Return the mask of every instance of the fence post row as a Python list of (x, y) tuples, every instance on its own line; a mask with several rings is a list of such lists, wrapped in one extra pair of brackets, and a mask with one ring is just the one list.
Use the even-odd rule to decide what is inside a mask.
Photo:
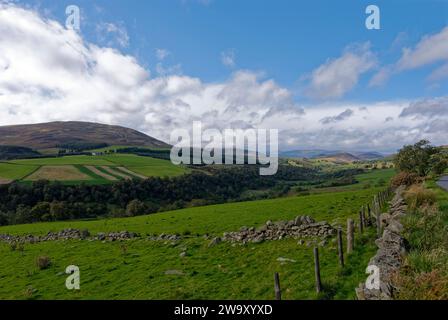
[[(377, 232), (377, 236), (381, 237), (382, 226), (381, 225), (381, 208), (385, 205), (387, 200), (392, 194), (392, 190), (389, 186), (387, 190), (379, 192), (374, 198), (371, 206), (368, 204), (362, 207), (359, 213), (359, 225), (360, 233), (362, 234), (365, 227), (373, 225), (372, 219), (376, 219)], [(313, 254), (314, 252), (314, 263), (315, 279), (316, 293), (322, 293), (322, 286), (320, 270), (319, 251), (318, 247), (314, 247)], [(355, 221), (352, 219), (347, 219), (347, 254), (353, 253), (355, 240), (354, 242)], [(337, 240), (339, 263), (343, 268), (345, 265), (343, 247), (343, 234), (342, 229), (340, 226), (337, 231)], [(277, 300), (281, 300), (281, 293), (280, 282), (278, 273), (275, 273), (274, 277), (275, 283), (275, 294)]]

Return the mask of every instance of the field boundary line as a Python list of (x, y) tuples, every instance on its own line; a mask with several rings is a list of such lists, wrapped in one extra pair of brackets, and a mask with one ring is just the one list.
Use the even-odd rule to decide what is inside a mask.
[(118, 181), (119, 179), (102, 171), (98, 168), (94, 166), (92, 166), (88, 165), (84, 167), (96, 174), (100, 176), (109, 181)]

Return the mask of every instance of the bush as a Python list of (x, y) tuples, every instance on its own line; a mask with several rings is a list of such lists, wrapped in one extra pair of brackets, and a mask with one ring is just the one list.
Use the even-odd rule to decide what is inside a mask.
[(415, 210), (423, 206), (429, 206), (433, 205), (436, 201), (436, 195), (433, 191), (426, 189), (421, 185), (412, 185), (406, 192), (404, 196), (410, 210)]
[(444, 172), (448, 167), (448, 156), (444, 154), (440, 153), (434, 155), (430, 158), (431, 168), (431, 172), (436, 175), (440, 175), (444, 173)]
[(146, 212), (146, 208), (147, 210), (145, 203), (136, 199), (129, 202), (126, 208), (126, 215), (127, 217), (131, 217), (140, 215), (144, 215)]
[(417, 143), (413, 145), (408, 145), (403, 147), (398, 153), (394, 160), (395, 165), (399, 171), (412, 172), (417, 174), (422, 177), (427, 175), (431, 170), (431, 158), (440, 153), (441, 149), (431, 146), (429, 141), (425, 140), (422, 140)]
[(51, 264), (51, 259), (47, 256), (39, 256), (36, 260), (36, 264), (39, 269), (42, 270), (47, 269)]
[(402, 185), (409, 186), (413, 185), (417, 183), (421, 182), (421, 178), (418, 175), (414, 173), (404, 172), (400, 172), (400, 173), (396, 175), (392, 178), (390, 183), (392, 187), (398, 187)]

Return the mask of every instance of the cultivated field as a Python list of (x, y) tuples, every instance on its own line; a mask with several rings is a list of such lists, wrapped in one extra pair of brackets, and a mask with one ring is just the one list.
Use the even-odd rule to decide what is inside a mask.
[(8, 183), (15, 180), (29, 182), (44, 179), (72, 184), (83, 183), (100, 184), (109, 183), (120, 180), (137, 179), (145, 179), (148, 177), (156, 176), (160, 177), (181, 175), (187, 172), (186, 168), (175, 166), (168, 161), (154, 158), (131, 155), (113, 154), (115, 155), (91, 156), (72, 156), (53, 158), (46, 158), (17, 160), (0, 163), (0, 183)]
[(60, 181), (82, 181), (89, 180), (92, 178), (86, 174), (85, 174), (80, 171), (75, 167), (70, 165), (63, 165), (59, 166), (42, 166), (36, 171), (32, 174), (25, 178), (25, 181), (31, 181), (46, 180), (55, 181), (53, 180)]
[[(43, 234), (68, 228), (87, 229), (93, 234), (126, 230), (139, 233), (143, 238), (124, 242), (57, 241), (24, 246), (23, 251), (17, 250), (13, 251), (8, 244), (0, 243), (0, 299), (162, 299), (270, 299), (274, 298), (273, 285), (273, 273), (280, 272), (284, 299), (314, 299), (318, 298), (353, 299), (355, 286), (366, 278), (364, 270), (375, 249), (372, 237), (356, 235), (357, 241), (355, 252), (348, 257), (347, 266), (343, 271), (338, 264), (336, 245), (331, 240), (325, 247), (321, 247), (321, 267), (325, 293), (320, 296), (315, 295), (312, 247), (297, 244), (297, 240), (287, 239), (256, 244), (240, 245), (222, 243), (214, 247), (209, 247), (210, 238), (231, 231), (237, 231), (242, 227), (260, 227), (268, 220), (276, 221), (293, 219), (297, 215), (309, 215), (320, 221), (344, 225), (349, 217), (356, 218), (361, 206), (370, 202), (375, 194), (383, 188), (373, 187), (365, 189), (360, 185), (358, 190), (330, 192), (305, 196), (200, 207), (131, 218), (90, 221), (62, 222), (12, 226), (0, 228), (0, 234)], [(77, 292), (68, 291), (65, 287), (65, 267), (75, 264), (81, 269), (81, 290)], [(147, 240), (149, 235), (159, 235), (163, 233), (183, 236), (179, 242)], [(41, 255), (48, 255), (52, 262), (49, 269), (39, 271), (34, 260)]]

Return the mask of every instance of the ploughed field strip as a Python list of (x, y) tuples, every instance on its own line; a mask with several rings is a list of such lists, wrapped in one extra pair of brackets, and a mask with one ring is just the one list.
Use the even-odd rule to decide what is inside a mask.
[(80, 171), (75, 167), (71, 165), (63, 165), (61, 166), (43, 166), (29, 176), (24, 179), (27, 181), (50, 180), (51, 181), (85, 181), (93, 179), (86, 174), (85, 174)]
[(95, 174), (107, 180), (112, 181), (117, 181), (119, 180), (115, 177), (104, 172), (93, 166), (85, 166), (86, 168)]
[(112, 175), (117, 176), (123, 179), (127, 180), (131, 180), (132, 178), (132, 177), (118, 170), (114, 170), (116, 169), (111, 167), (105, 166), (101, 166), (102, 169), (106, 171)]
[(141, 174), (139, 174), (128, 169), (124, 167), (118, 167), (117, 169), (130, 175), (141, 179), (147, 179), (147, 177)]

